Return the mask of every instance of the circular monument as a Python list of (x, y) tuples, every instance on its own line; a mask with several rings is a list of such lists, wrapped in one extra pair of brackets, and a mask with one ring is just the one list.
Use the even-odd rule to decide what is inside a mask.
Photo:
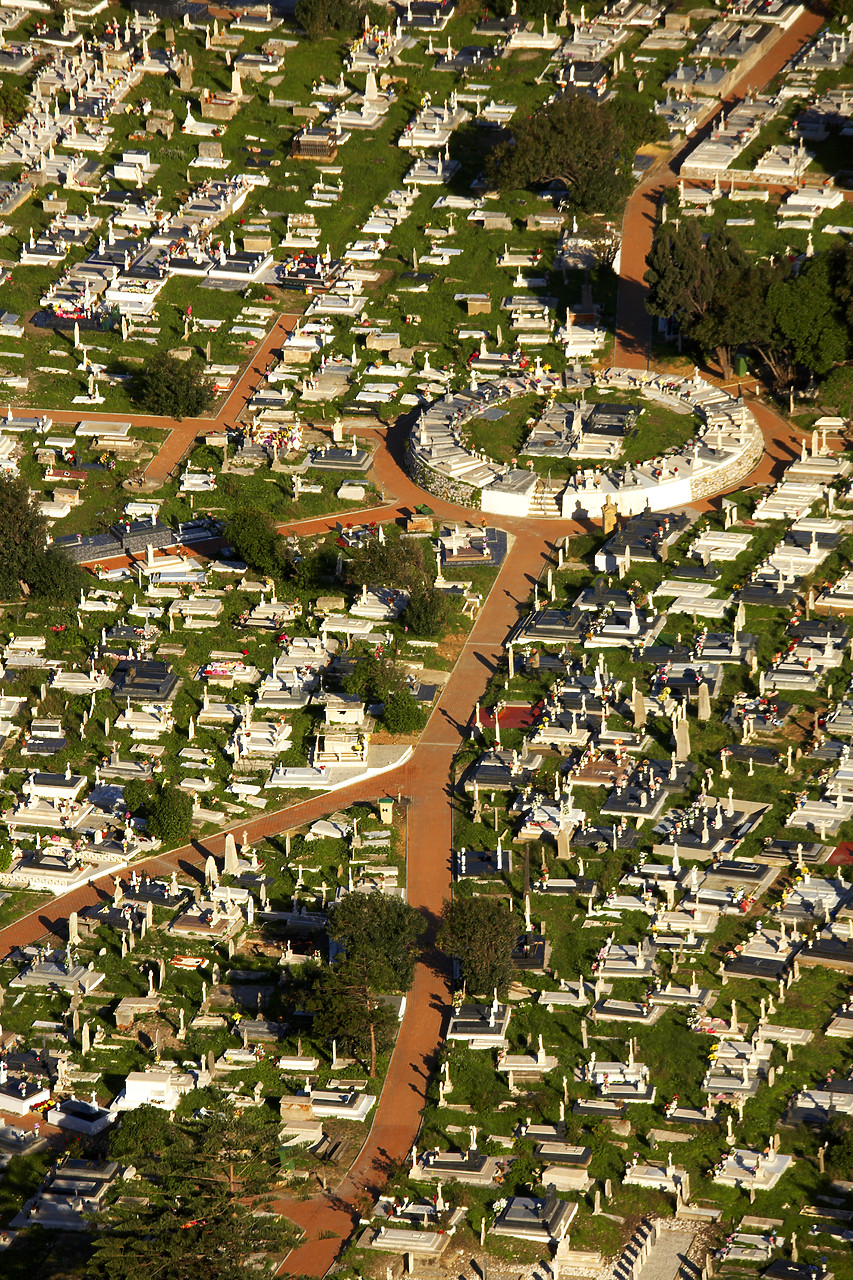
[(552, 372), (537, 365), (532, 372), (501, 375), (480, 382), (473, 373), (469, 390), (446, 394), (421, 411), (408, 441), (408, 468), (414, 480), (433, 495), (489, 514), (560, 519), (600, 519), (605, 505), (623, 515), (672, 509), (734, 487), (756, 467), (765, 446), (760, 426), (744, 402), (698, 377), (689, 379), (632, 370)]

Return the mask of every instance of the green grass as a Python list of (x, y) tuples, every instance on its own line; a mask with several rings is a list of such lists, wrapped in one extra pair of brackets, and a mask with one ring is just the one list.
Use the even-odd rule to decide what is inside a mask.
[[(469, 448), (484, 453), (500, 462), (527, 466), (544, 475), (571, 475), (585, 467), (594, 468), (601, 465), (601, 461), (578, 462), (554, 457), (526, 457), (524, 446), (532, 428), (546, 410), (546, 399), (538, 395), (528, 395), (507, 402), (502, 408), (503, 416), (497, 419), (477, 418), (465, 423), (462, 434)], [(626, 433), (624, 447), (618, 461), (619, 466), (648, 460), (670, 450), (679, 448), (696, 433), (697, 424), (693, 414), (677, 412), (650, 400), (633, 400), (625, 395), (587, 391), (584, 397), (587, 403), (639, 403), (640, 412), (635, 423)], [(556, 403), (577, 403), (577, 398), (558, 393)]]

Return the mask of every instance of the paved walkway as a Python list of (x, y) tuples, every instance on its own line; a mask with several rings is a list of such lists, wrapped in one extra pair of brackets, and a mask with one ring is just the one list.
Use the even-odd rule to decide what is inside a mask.
[(662, 1229), (657, 1232), (657, 1237), (649, 1256), (639, 1274), (638, 1280), (675, 1280), (683, 1264), (688, 1261), (688, 1251), (695, 1237), (695, 1231), (678, 1231)]
[(518, 538), (495, 583), (406, 770), (406, 794), (412, 797), (408, 818), (408, 901), (424, 912), (430, 924), (429, 944), (417, 968), (406, 1012), (370, 1134), (343, 1183), (330, 1195), (307, 1203), (279, 1205), (280, 1210), (306, 1230), (307, 1242), (292, 1252), (279, 1273), (293, 1276), (324, 1275), (352, 1228), (349, 1214), (373, 1199), (386, 1181), (390, 1165), (405, 1159), (417, 1134), (427, 1087), (442, 1034), (443, 1015), (450, 998), (444, 961), (431, 945), (432, 931), (451, 886), (452, 812), (452, 761), (463, 739), (475, 705), (502, 656), (502, 641), (517, 615), (517, 604), (526, 600), (549, 545), (541, 533), (532, 530)]

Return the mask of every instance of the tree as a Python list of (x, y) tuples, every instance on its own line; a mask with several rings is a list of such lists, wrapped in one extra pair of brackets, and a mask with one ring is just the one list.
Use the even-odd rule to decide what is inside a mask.
[(32, 595), (54, 602), (71, 599), (76, 595), (84, 576), (61, 547), (53, 546), (46, 549), (47, 523), (32, 500), (26, 482), (19, 477), (0, 477), (0, 587), (0, 599), (17, 598), (24, 583)]
[(666, 224), (658, 230), (648, 256), (645, 280), (649, 287), (646, 303), (650, 315), (675, 320), (683, 336), (716, 353), (724, 376), (729, 376), (731, 371), (731, 348), (740, 341), (729, 317), (729, 304), (743, 283), (747, 267), (747, 258), (742, 248), (726, 229), (714, 229), (705, 241), (695, 221), (685, 221), (682, 225)]
[(417, 733), (424, 727), (424, 713), (414, 695), (407, 689), (403, 688), (395, 692), (384, 705), (382, 716), (382, 722), (386, 730), (391, 734), (402, 735)]
[(800, 271), (786, 279), (773, 282), (768, 292), (768, 302), (777, 328), (790, 354), (792, 362), (811, 374), (820, 376), (829, 372), (834, 365), (846, 359), (850, 349), (850, 336), (843, 308), (836, 295), (833, 262), (829, 255), (821, 254), (805, 262)]
[(294, 1239), (293, 1229), (278, 1215), (272, 1212), (268, 1198), (278, 1167), (277, 1117), (267, 1108), (250, 1108), (238, 1113), (217, 1096), (215, 1113), (203, 1113), (200, 1119), (171, 1120), (166, 1113), (147, 1106), (125, 1115), (110, 1139), (110, 1156), (137, 1167), (136, 1192), (132, 1199), (122, 1194), (93, 1220), (99, 1228), (87, 1274), (93, 1280), (137, 1280), (141, 1276), (174, 1280), (243, 1280), (248, 1256), (279, 1255)]
[(177, 359), (166, 350), (157, 350), (133, 379), (132, 390), (135, 399), (148, 413), (178, 419), (202, 416), (210, 411), (214, 402), (213, 384), (204, 374), (200, 362), (193, 358), (185, 361)]
[(850, 421), (853, 417), (853, 366), (848, 365), (835, 368), (824, 380), (821, 386), (820, 396), (821, 404), (835, 410), (838, 415)]
[(505, 996), (513, 975), (512, 952), (518, 940), (519, 930), (503, 901), (484, 897), (458, 897), (445, 903), (437, 937), (439, 948), (460, 961), (463, 979), (471, 992), (488, 995), (496, 988), (500, 996)]
[(348, 958), (376, 957), (392, 977), (395, 990), (406, 991), (412, 984), (418, 944), (425, 930), (425, 923), (421, 913), (400, 899), (376, 891), (369, 894), (350, 893), (329, 910), (327, 925), (328, 936), (344, 947)]
[(404, 613), (404, 622), (418, 637), (434, 637), (442, 634), (449, 620), (450, 610), (448, 598), (446, 594), (431, 587), (419, 586), (411, 595)]
[(562, 5), (560, 0), (500, 0), (494, 0), (489, 9), (498, 18), (508, 18), (514, 16), (520, 19), (539, 21), (545, 16), (555, 21), (560, 16)]
[(419, 540), (403, 541), (397, 529), (392, 529), (382, 543), (378, 537), (365, 539), (360, 546), (353, 548), (346, 563), (347, 582), (355, 586), (373, 587), (380, 585), (402, 589), (411, 594), (432, 586), (435, 576), (435, 566), (431, 556), (427, 553), (424, 542)]
[(13, 84), (9, 81), (0, 81), (0, 122), (6, 126), (13, 127), (21, 121), (29, 110), (29, 102), (26, 94), (20, 86)]
[(264, 511), (246, 507), (237, 510), (225, 526), (225, 535), (236, 554), (254, 570), (263, 574), (271, 575), (282, 570), (283, 544), (270, 517)]
[(369, 1077), (375, 1079), (377, 1056), (392, 1045), (396, 1018), (392, 1009), (380, 993), (393, 987), (395, 978), (390, 966), (380, 955), (362, 950), (352, 957), (348, 956), (321, 972), (312, 1000), (315, 1010), (314, 1026), (317, 1033), (329, 1041), (333, 1041), (355, 1056), (366, 1060)]
[(693, 221), (681, 225), (667, 224), (659, 228), (647, 260), (647, 308), (651, 315), (674, 319), (684, 337), (708, 351), (715, 351), (723, 376), (731, 376), (731, 352), (738, 346), (751, 348), (766, 362), (778, 387), (791, 386), (800, 373), (822, 375), (847, 356), (850, 350), (853, 319), (853, 255), (844, 248), (794, 262), (786, 259), (752, 262), (726, 228), (717, 228), (705, 239)]
[(191, 834), (193, 805), (191, 797), (185, 792), (169, 784), (161, 784), (148, 803), (147, 829), (149, 833), (168, 847), (172, 847), (184, 844), (189, 840)]
[(581, 93), (571, 92), (512, 126), (513, 137), (495, 148), (486, 161), (486, 181), (504, 190), (533, 187), (559, 180), (567, 186), (570, 205), (579, 211), (609, 214), (617, 211), (631, 189), (632, 150), (612, 103), (597, 101)]

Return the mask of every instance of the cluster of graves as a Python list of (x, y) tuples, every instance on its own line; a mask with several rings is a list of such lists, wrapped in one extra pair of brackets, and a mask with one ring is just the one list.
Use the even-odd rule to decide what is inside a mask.
[[(703, 137), (686, 156), (680, 168), (678, 219), (695, 218), (727, 226), (742, 243), (760, 245), (759, 252), (767, 254), (769, 240), (772, 261), (782, 251), (811, 257), (816, 251), (828, 248), (849, 232), (845, 212), (844, 173), (837, 173), (831, 151), (852, 133), (853, 83), (849, 66), (853, 29), (848, 26), (839, 31), (824, 28), (788, 62), (771, 93), (751, 95), (718, 118), (711, 133)], [(688, 68), (680, 66), (673, 79), (688, 79)]]
[[(458, 1198), (447, 1204), (448, 1183), (488, 1190), (488, 1231), (550, 1249), (556, 1267), (580, 1274), (605, 1274), (605, 1258), (574, 1245), (572, 1235), (589, 1242), (597, 1215), (619, 1214), (632, 1185), (664, 1193), (675, 1216), (630, 1242), (615, 1265), (633, 1275), (663, 1263), (668, 1226), (688, 1249), (709, 1225), (726, 1220), (727, 1239), (718, 1257), (759, 1266), (762, 1276), (820, 1274), (845, 1266), (849, 1183), (829, 1178), (833, 1126), (850, 1115), (851, 1020), (846, 975), (853, 971), (853, 893), (847, 873), (847, 775), (853, 724), (848, 679), (852, 637), (844, 615), (848, 575), (822, 582), (821, 566), (851, 535), (849, 461), (827, 452), (817, 431), (812, 446), (750, 509), (728, 504), (720, 520), (648, 512), (623, 520), (595, 561), (605, 572), (579, 586), (563, 545), (534, 592), (533, 609), (507, 637), (507, 667), (470, 724), (479, 754), (459, 780), (469, 826), (482, 842), (454, 850), (456, 892), (497, 897), (516, 913), (515, 979), (505, 1000), (458, 998), (451, 1012), (437, 1102), (427, 1113), (428, 1142), (411, 1150), (407, 1199), (381, 1202), (359, 1241), (364, 1248), (438, 1258), (449, 1246), (440, 1234), (458, 1223)], [(621, 1192), (595, 1159), (593, 1135), (603, 1122), (617, 1147)], [(758, 640), (780, 595), (786, 600), (776, 634), (786, 639), (772, 660), (760, 656)], [(685, 1028), (678, 1066), (656, 1044), (677, 1025)], [(814, 1171), (804, 1210), (793, 1182), (804, 1160)], [(529, 1159), (531, 1141), (537, 1166), (533, 1181), (520, 1188), (512, 1167)], [(695, 1158), (690, 1143), (715, 1134), (717, 1158)], [(799, 1244), (787, 1195), (811, 1221)], [(755, 538), (774, 520), (778, 545), (760, 553)], [(489, 1068), (503, 1087), (481, 1101)]]
[[(625, 42), (645, 33), (629, 64), (642, 91), (646, 67), (679, 52), (659, 109), (673, 134), (688, 134), (802, 10), (783, 0), (751, 0), (701, 22), (634, 0), (533, 23), (481, 14), (468, 44), (457, 40), (454, 5), (416, 0), (349, 43), (339, 75), (322, 75), (302, 102), (277, 97), (289, 44), (269, 9), (219, 19), (191, 6), (174, 29), (141, 14), (105, 26), (67, 14), (62, 31), (1, 11), (3, 32), (26, 23), (27, 37), (0, 47), (0, 71), (34, 76), (28, 115), (0, 138), (0, 162), (27, 172), (0, 192), (4, 220), (40, 190), (47, 225), (21, 240), (16, 281), (49, 267), (36, 322), (71, 334), (87, 389), (74, 403), (101, 406), (122, 382), (89, 334), (112, 326), (123, 340), (158, 344), (170, 284), (242, 295), (251, 285), (299, 294), (305, 310), (266, 364), (237, 425), (207, 438), (232, 481), (284, 470), (297, 500), (334, 484), (337, 502), (366, 503), (373, 446), (347, 439), (341, 415), (321, 434), (305, 421), (332, 402), (349, 415), (415, 409), (406, 464), (423, 489), (491, 515), (601, 520), (605, 539), (581, 573), (563, 544), (506, 641), (506, 685), (470, 725), (478, 755), (460, 780), (461, 804), (478, 843), (453, 849), (455, 892), (502, 896), (519, 919), (510, 991), (459, 993), (448, 1015), (437, 1093), (394, 1195), (380, 1197), (360, 1227), (357, 1246), (425, 1264), (441, 1259), (478, 1206), (481, 1232), (553, 1253), (551, 1271), (634, 1280), (671, 1235), (687, 1256), (729, 1211), (724, 1257), (780, 1280), (805, 1280), (843, 1267), (849, 1185), (824, 1179), (836, 1122), (850, 1116), (853, 1016), (844, 976), (853, 970), (853, 891), (845, 874), (853, 814), (853, 577), (844, 567), (851, 527), (850, 462), (830, 452), (824, 429), (748, 511), (726, 502), (722, 518), (700, 521), (687, 505), (735, 487), (759, 460), (764, 438), (745, 401), (701, 379), (589, 366), (607, 335), (590, 293), (566, 305), (566, 280), (594, 263), (593, 237), (549, 203), (518, 225), (505, 198), (458, 182), (460, 129), (504, 129), (519, 108), (495, 89), (502, 63), (538, 58), (540, 98), (578, 90), (603, 98), (626, 69)], [(221, 548), (222, 523), (212, 517), (169, 524), (157, 497), (130, 501), (107, 533), (61, 537), (72, 558), (96, 572), (71, 613), (88, 646), (84, 661), (63, 654), (62, 629), (4, 628), (0, 653), (1, 820), (11, 857), (0, 884), (8, 910), (124, 872), (111, 895), (68, 917), (67, 938), (0, 956), (0, 1161), (70, 1137), (93, 1139), (145, 1103), (172, 1112), (190, 1091), (211, 1085), (238, 1108), (264, 1102), (267, 1057), (278, 1070), (282, 1149), (344, 1167), (373, 1116), (377, 1090), (336, 1047), (318, 1044), (289, 979), (307, 958), (331, 958), (325, 912), (348, 893), (406, 894), (392, 804), (338, 814), (274, 848), (227, 836), (222, 860), (208, 858), (199, 881), (148, 867), (161, 846), (124, 799), (129, 784), (171, 781), (190, 797), (195, 831), (235, 824), (291, 799), (389, 773), (408, 759), (412, 745), (374, 741), (383, 710), (345, 692), (358, 647), (401, 646), (408, 594), (392, 580), (305, 601), (284, 598)], [(809, 182), (810, 148), (849, 129), (850, 95), (825, 80), (848, 57), (849, 35), (823, 32), (794, 58), (775, 95), (742, 102), (686, 158), (679, 216), (708, 216), (723, 196), (740, 199), (732, 167), (795, 98), (807, 98), (787, 144), (767, 148), (749, 178), (797, 185), (775, 215), (781, 228), (834, 234), (840, 191)], [(91, 470), (141, 457), (130, 422), (83, 418), (74, 427), (9, 407), (0, 427), (0, 472), (15, 474), (31, 448), (47, 487), (40, 510), (53, 522), (76, 511)], [(62, 1161), (10, 1224), (77, 1232), (134, 1177), (114, 1161)], [(433, 543), (438, 579), (470, 620), (481, 603), (473, 572), (501, 566), (510, 543), (478, 517), (476, 526), (444, 528)], [(642, 1222), (615, 1260), (571, 1246), (636, 1206), (625, 1187), (656, 1193), (672, 1222)], [(542, 399), (511, 464), (470, 445), (470, 427), (500, 420), (522, 396)], [(369, 211), (347, 164), (367, 138), (390, 140), (404, 163)], [(452, 337), (462, 376), (420, 339), (419, 299), (446, 286), (462, 323)], [(650, 402), (692, 423), (692, 438), (635, 463), (622, 460)], [(249, 135), (236, 165), (229, 144), (255, 103), (297, 123), (284, 161), (269, 136)], [(277, 309), (243, 295), (229, 337), (252, 346), (265, 338)], [(469, 229), (502, 237), (489, 256), (501, 289), (464, 277)], [(181, 192), (160, 185), (174, 131), (197, 146)], [(187, 462), (178, 491), (214, 505), (220, 470)], [(399, 66), (423, 58), (423, 97), (401, 124)], [(437, 688), (411, 642), (409, 690), (428, 708)], [(198, 86), (189, 41), (200, 43), (229, 91)], [(787, 1209), (805, 1194), (812, 1238), (799, 1252)], [(226, 322), (185, 304), (184, 331), (216, 336)], [(338, 525), (338, 579), (346, 549), (385, 531)], [(179, 110), (152, 108), (148, 76), (168, 85)], [(224, 392), (240, 364), (215, 364), (207, 346), (205, 368)], [(406, 258), (392, 295), (380, 291), (391, 254)], [(3, 316), (2, 338), (21, 338), (20, 317)], [(125, 139), (124, 116), (137, 111), (142, 124)], [(63, 192), (86, 197), (76, 213)]]
[[(254, 344), (265, 336), (272, 310), (249, 306), (226, 327), (205, 303), (210, 290), (238, 293), (277, 286), (312, 298), (260, 408), (275, 409), (293, 396), (307, 403), (334, 400), (361, 414), (428, 405), (447, 388), (449, 370), (430, 367), (429, 347), (404, 331), (419, 322), (417, 294), (455, 282), (451, 304), (476, 322), (458, 329), (456, 350), (469, 339), (479, 345), (471, 379), (523, 372), (537, 379), (542, 356), (559, 352), (570, 364), (589, 359), (606, 341), (599, 308), (588, 295), (567, 307), (550, 268), (575, 272), (595, 264), (594, 242), (615, 231), (579, 227), (552, 208), (526, 217), (523, 242), (506, 241), (494, 264), (513, 273), (507, 295), (469, 291), (462, 234), (471, 223), (486, 232), (514, 233), (517, 223), (503, 202), (476, 180), (467, 195), (445, 187), (459, 170), (454, 134), (472, 120), (487, 130), (506, 126), (518, 107), (490, 91), (490, 83), (514, 57), (546, 60), (536, 82), (542, 97), (571, 90), (603, 97), (627, 70), (622, 45), (640, 29), (649, 33), (631, 60), (641, 89), (645, 64), (692, 46), (698, 66), (679, 65), (660, 108), (674, 129), (689, 128), (676, 108), (705, 111), (709, 99), (695, 98), (697, 75), (720, 72), (708, 92), (751, 65), (802, 10), (793, 3), (741, 6), (698, 35), (686, 18), (643, 4), (628, 18), (617, 3), (591, 18), (563, 10), (553, 31), (510, 17), (479, 19), (471, 35), (489, 43), (454, 46), (444, 31), (456, 16), (452, 4), (396, 13), (386, 28), (371, 28), (352, 44), (339, 75), (321, 74), (301, 101), (277, 96), (291, 40), (277, 15), (233, 18), (227, 25), (189, 13), (173, 28), (137, 11), (125, 22), (65, 19), (65, 31), (41, 30), (24, 52), (36, 69), (27, 116), (4, 137), (0, 162), (24, 166), (26, 180), (9, 193), (9, 217), (35, 191), (49, 219), (39, 232), (22, 236), (16, 278), (41, 265), (57, 272), (33, 317), (35, 324), (74, 331), (86, 388), (80, 404), (125, 403), (111, 392), (129, 380), (86, 351), (86, 331), (112, 329), (124, 342), (157, 343), (177, 278), (194, 302), (186, 308), (184, 339), (206, 338), (206, 371), (224, 391), (237, 368), (211, 360), (211, 342)], [(337, 240), (350, 195), (345, 157), (369, 136), (411, 155), (411, 167)], [(237, 160), (227, 138), (238, 114), (261, 112), (269, 104), (295, 122), (290, 159), (281, 160), (264, 132), (248, 135)], [(429, 73), (420, 105), (400, 130), (393, 68), (408, 56), (421, 59)], [(823, 45), (830, 65), (843, 65), (848, 45), (822, 34), (791, 70), (798, 93), (802, 78), (820, 74)], [(163, 146), (177, 131), (199, 147), (186, 168), (187, 189), (174, 191)], [(759, 100), (736, 109), (726, 127), (742, 150), (769, 116)], [(831, 186), (793, 193), (784, 226), (798, 226), (808, 197), (817, 216), (841, 197)], [(824, 128), (834, 130), (846, 107), (843, 91), (832, 90), (814, 105)], [(412, 264), (382, 297), (383, 269), (402, 239)], [(205, 66), (218, 66), (229, 90), (204, 88), (190, 50), (203, 44)], [(176, 105), (167, 111), (152, 107), (151, 79), (170, 85)], [(279, 192), (300, 192), (300, 200), (274, 215), (267, 208)], [(581, 459), (600, 444), (594, 422), (576, 446)], [(507, 499), (514, 508), (523, 503), (522, 480), (509, 477)], [(126, 111), (141, 116), (142, 125), (128, 137), (119, 122)], [(789, 171), (798, 179), (805, 161), (798, 143)], [(39, 374), (75, 373), (61, 363), (39, 366)], [(82, 213), (70, 208), (68, 191), (86, 196)], [(497, 302), (504, 316), (479, 328)], [(317, 170), (308, 190), (300, 180), (307, 167)], [(765, 179), (778, 182), (782, 170), (770, 164)], [(543, 494), (541, 514), (549, 514), (553, 496)], [(446, 71), (464, 74), (459, 86)]]
[[(389, 583), (316, 598), (311, 606), (277, 597), (273, 582), (253, 581), (242, 561), (209, 559), (204, 563), (188, 553), (195, 533), (211, 539), (208, 520), (176, 533), (157, 519), (158, 502), (129, 503), (126, 516), (109, 534), (69, 544), (88, 563), (118, 554), (118, 565), (98, 569), (100, 584), (81, 590), (76, 609), (77, 628), (92, 641), (85, 663), (61, 657), (63, 624), (55, 635), (6, 633), (0, 653), (0, 737), (6, 749), (4, 824), (13, 842), (12, 865), (1, 874), (5, 886), (39, 888), (62, 893), (125, 863), (152, 845), (141, 821), (129, 821), (122, 793), (124, 782), (169, 778), (192, 798), (195, 825), (220, 824), (265, 806), (286, 791), (328, 790), (394, 769), (408, 758), (412, 747), (371, 741), (382, 708), (343, 694), (343, 682), (356, 659), (352, 646), (398, 644), (390, 630), (407, 608), (408, 593)], [(464, 615), (474, 616), (479, 596), (456, 574), (474, 566), (498, 566), (506, 549), (505, 536), (481, 529), (465, 533), (448, 529), (436, 545), (443, 568), (438, 588), (460, 597)], [(415, 650), (408, 660), (410, 690), (427, 708), (437, 692)], [(108, 752), (95, 763), (86, 747), (93, 730)], [(236, 589), (242, 612), (226, 623), (225, 603)], [(353, 546), (360, 537), (385, 539), (382, 528), (348, 531)], [(294, 733), (294, 718), (310, 716), (312, 733)], [(176, 698), (191, 693), (191, 710), (176, 712)], [(62, 773), (49, 767), (57, 758), (65, 764)], [(245, 639), (234, 648), (233, 626)], [(222, 647), (224, 625), (233, 647)]]
[[(18, 276), (25, 280), (28, 267), (47, 266), (58, 273), (42, 294), (35, 322), (76, 332), (112, 328), (126, 341), (155, 342), (162, 326), (163, 290), (178, 278), (200, 301), (187, 309), (185, 332), (224, 340), (220, 318), (205, 316), (203, 288), (233, 292), (275, 286), (312, 294), (303, 325), (288, 351), (275, 391), (314, 400), (341, 399), (356, 412), (429, 403), (443, 387), (442, 371), (416, 365), (411, 340), (401, 329), (400, 309), (465, 263), (460, 233), (467, 222), (489, 231), (513, 231), (514, 218), (477, 184), (469, 195), (439, 193), (460, 167), (451, 154), (456, 129), (473, 119), (485, 129), (505, 126), (517, 109), (488, 92), (491, 74), (514, 56), (545, 58), (541, 91), (607, 93), (608, 77), (625, 73), (623, 42), (643, 26), (651, 33), (634, 63), (641, 84), (642, 65), (692, 42), (690, 23), (664, 21), (661, 6), (640, 6), (628, 20), (616, 4), (590, 19), (563, 11), (555, 31), (537, 30), (513, 17), (479, 20), (472, 35), (491, 43), (454, 46), (443, 36), (454, 6), (427, 5), (423, 14), (399, 12), (386, 29), (373, 28), (352, 44), (338, 78), (320, 76), (302, 101), (276, 97), (288, 45), (278, 16), (237, 17), (225, 26), (189, 13), (173, 28), (137, 11), (125, 22), (65, 21), (65, 30), (37, 32), (27, 56), (36, 65), (28, 115), (4, 137), (0, 162), (24, 166), (27, 177), (11, 205), (37, 191), (49, 220), (39, 233), (22, 238)], [(598, 308), (590, 300), (564, 308), (549, 286), (547, 254), (527, 239), (520, 249), (507, 242), (496, 266), (513, 270), (512, 291), (502, 302), (512, 339), (505, 344), (499, 323), (496, 344), (504, 373), (531, 364), (523, 353), (541, 347), (560, 350), (572, 361), (588, 358), (604, 344)], [(368, 135), (386, 137), (397, 94), (391, 69), (409, 51), (434, 71), (417, 111), (391, 140), (413, 156), (411, 167), (342, 242), (330, 246), (324, 224), (347, 201), (346, 148)], [(317, 179), (297, 209), (279, 214), (280, 228), (264, 206), (297, 174), (283, 166), (263, 133), (250, 135), (236, 163), (225, 139), (237, 115), (267, 101), (303, 125), (293, 134), (291, 165), (318, 165)], [(391, 299), (374, 297), (383, 265), (416, 207), (423, 217), (421, 192), (440, 216), (425, 218), (424, 239)], [(590, 266), (592, 238), (558, 213), (541, 212), (527, 219), (526, 233), (562, 233), (554, 262), (565, 269)], [(188, 192), (162, 185), (162, 145), (178, 131), (199, 146), (187, 167)], [(729, 25), (773, 39), (799, 11), (792, 3), (728, 18)], [(203, 41), (206, 62), (222, 62), (228, 91), (200, 87), (190, 47)], [(83, 347), (82, 372), (90, 375), (84, 403), (100, 404), (121, 381), (88, 361)], [(270, 313), (251, 308), (230, 327), (229, 340), (255, 341), (265, 333)], [(472, 317), (492, 311), (492, 296), (456, 290), (453, 301)], [(170, 111), (151, 106), (151, 77), (178, 89)], [(494, 331), (462, 327), (457, 337), (481, 342), (477, 373), (493, 373), (482, 345)], [(345, 344), (348, 329), (366, 343), (352, 358), (323, 348)], [(141, 115), (142, 128), (128, 137), (117, 122), (126, 111)], [(207, 356), (207, 372), (227, 388), (229, 375)], [(85, 212), (72, 212), (66, 191), (85, 194)], [(462, 89), (437, 73), (464, 72)], [(715, 47), (707, 56), (726, 59)], [(24, 75), (24, 62), (9, 69)]]
[[(380, 815), (364, 808), (316, 823), (299, 838), (299, 865), (288, 833), (282, 859), (269, 860), (272, 850), (227, 836), (223, 860), (207, 859), (202, 880), (152, 875), (143, 864), (115, 883), (115, 893), (68, 917), (67, 940), (9, 950), (0, 963), (0, 1114), (0, 1174), (13, 1155), (57, 1154), (43, 1181), (4, 1225), (4, 1248), (23, 1230), (35, 1225), (62, 1232), (89, 1232), (92, 1213), (105, 1207), (119, 1188), (132, 1195), (136, 1170), (103, 1158), (103, 1139), (124, 1114), (148, 1105), (172, 1113), (194, 1089), (213, 1088), (237, 1110), (265, 1105), (262, 1067), (271, 1061), (282, 1084), (276, 1092), (282, 1152), (303, 1151), (308, 1165), (335, 1167), (353, 1152), (354, 1124), (362, 1128), (376, 1102), (374, 1083), (358, 1075), (358, 1064), (336, 1052), (318, 1054), (311, 1036), (311, 1021), (288, 986), (307, 957), (328, 957), (327, 907), (347, 893), (404, 893), (392, 802)], [(69, 1158), (61, 1149), (72, 1142), (90, 1158)], [(333, 865), (341, 857), (348, 866), (341, 879)], [(290, 888), (283, 893), (280, 871), (283, 866)], [(402, 1018), (404, 999), (393, 1006)]]

